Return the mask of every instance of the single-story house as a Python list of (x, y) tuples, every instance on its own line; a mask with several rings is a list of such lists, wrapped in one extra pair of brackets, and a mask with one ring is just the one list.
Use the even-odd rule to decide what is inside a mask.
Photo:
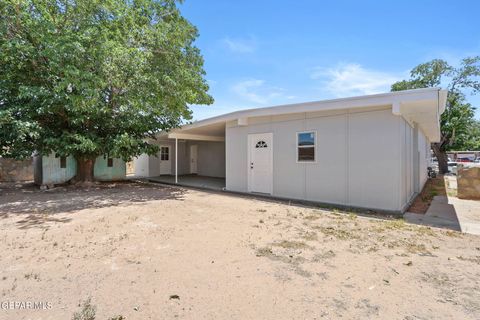
[(135, 160), (135, 171), (138, 176), (154, 177), (179, 183), (195, 175), (200, 178), (216, 177), (222, 179), (226, 191), (269, 195), (277, 198), (296, 199), (342, 206), (374, 209), (391, 212), (404, 212), (414, 197), (422, 188), (427, 179), (427, 168), (430, 156), (430, 143), (440, 140), (440, 116), (445, 110), (447, 91), (437, 88), (428, 88), (388, 93), (243, 110), (199, 121), (159, 135), (155, 141), (161, 148), (157, 156), (142, 156)]
[[(72, 156), (63, 157), (53, 153), (48, 155), (38, 155), (34, 156), (33, 164), (34, 170), (34, 182), (38, 185), (51, 185), (65, 183), (74, 177), (76, 173), (77, 165), (75, 158)], [(99, 181), (114, 181), (126, 179), (126, 163), (121, 159), (113, 158), (109, 158), (106, 156), (100, 156), (96, 158), (94, 166), (94, 178)]]

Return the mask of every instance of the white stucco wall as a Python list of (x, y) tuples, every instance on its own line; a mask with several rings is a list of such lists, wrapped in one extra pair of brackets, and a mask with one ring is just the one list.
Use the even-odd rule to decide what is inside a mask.
[(134, 172), (135, 176), (140, 177), (149, 177), (149, 156), (145, 154), (143, 154), (138, 157), (133, 159), (134, 165)]
[[(345, 110), (334, 112), (322, 112), (250, 119), (248, 126), (239, 126), (234, 122), (227, 123), (226, 134), (226, 189), (234, 191), (247, 192), (247, 140), (248, 134), (273, 132), (273, 196), (300, 199), (328, 203), (394, 211), (402, 210), (404, 200), (400, 196), (402, 185), (401, 177), (403, 165), (407, 171), (412, 169), (403, 163), (403, 149), (407, 134), (402, 117), (393, 115), (390, 107), (360, 110), (352, 114)], [(296, 163), (296, 132), (314, 129), (317, 133), (317, 163)], [(411, 153), (404, 156), (411, 157)]]

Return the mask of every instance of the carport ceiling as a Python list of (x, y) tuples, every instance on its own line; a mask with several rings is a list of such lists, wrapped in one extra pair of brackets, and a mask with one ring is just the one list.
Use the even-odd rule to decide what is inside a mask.
[(187, 134), (204, 135), (209, 136), (213, 136), (224, 137), (225, 135), (225, 122), (219, 122), (208, 125), (189, 129), (187, 128), (182, 129), (181, 132)]

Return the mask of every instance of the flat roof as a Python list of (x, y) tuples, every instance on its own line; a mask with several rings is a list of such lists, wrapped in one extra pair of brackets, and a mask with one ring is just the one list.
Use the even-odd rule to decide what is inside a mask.
[(171, 133), (177, 133), (208, 126), (216, 127), (229, 121), (256, 117), (298, 113), (351, 109), (379, 106), (392, 106), (392, 112), (396, 115), (401, 115), (408, 121), (416, 122), (432, 142), (437, 141), (440, 137), (440, 127), (439, 123), (440, 115), (444, 112), (446, 103), (447, 91), (437, 87), (429, 88), (417, 89), (342, 98), (298, 103), (273, 106), (240, 110), (201, 120), (183, 126), (177, 129), (172, 130)]

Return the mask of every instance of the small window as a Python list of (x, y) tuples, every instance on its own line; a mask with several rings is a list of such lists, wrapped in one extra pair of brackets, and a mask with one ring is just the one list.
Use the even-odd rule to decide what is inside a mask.
[(113, 167), (113, 158), (108, 158), (107, 161), (107, 167)]
[(168, 161), (169, 159), (169, 147), (161, 147), (160, 154), (160, 160), (164, 161)]
[(62, 156), (60, 158), (60, 168), (66, 168), (66, 157)]
[(267, 148), (268, 146), (266, 142), (264, 141), (258, 141), (255, 147), (256, 148)]
[(314, 162), (315, 160), (316, 132), (302, 132), (297, 134), (297, 162)]

